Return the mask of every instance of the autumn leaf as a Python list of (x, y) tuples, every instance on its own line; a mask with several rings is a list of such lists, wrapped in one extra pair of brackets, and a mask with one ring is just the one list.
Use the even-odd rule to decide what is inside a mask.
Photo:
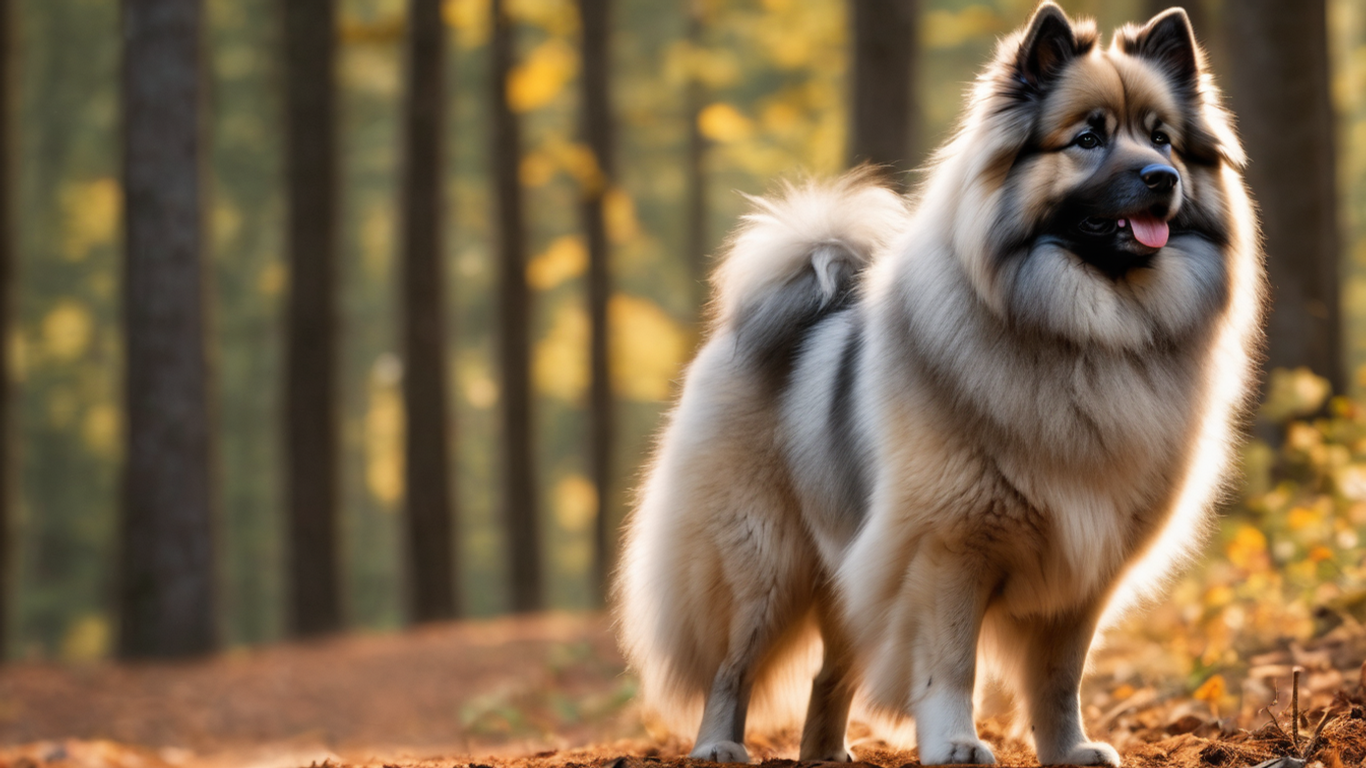
[(552, 38), (535, 48), (522, 63), (513, 69), (509, 76), (507, 84), (507, 98), (509, 106), (516, 112), (526, 112), (549, 104), (576, 75), (578, 68), (578, 53), (564, 39)]

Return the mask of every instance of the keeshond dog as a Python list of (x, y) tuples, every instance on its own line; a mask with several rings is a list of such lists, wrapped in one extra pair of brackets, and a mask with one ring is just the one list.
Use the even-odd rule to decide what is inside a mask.
[(1085, 735), (1078, 690), (1093, 638), (1118, 612), (1157, 589), (1165, 574), (1202, 540), (1255, 372), (1265, 285), (1254, 210), (1240, 173), (1244, 157), (1183, 10), (1171, 9), (1141, 26), (1125, 26), (1102, 48), (1094, 26), (1044, 2), (1025, 29), (1005, 39), (975, 85), (958, 131), (931, 161), (924, 184), (908, 201), (860, 171), (831, 184), (793, 184), (746, 216), (717, 269), (708, 338), (693, 361), (632, 513), (615, 593), (619, 636), (649, 705), (676, 724), (699, 727), (693, 757), (745, 763), (746, 717), (806, 706), (800, 760), (850, 761), (845, 727), (856, 693), (875, 711), (914, 718), (920, 760), (926, 764), (994, 763), (993, 752), (975, 732), (973, 687), (988, 673), (1023, 705), (1042, 764), (1120, 765), (1116, 750)]

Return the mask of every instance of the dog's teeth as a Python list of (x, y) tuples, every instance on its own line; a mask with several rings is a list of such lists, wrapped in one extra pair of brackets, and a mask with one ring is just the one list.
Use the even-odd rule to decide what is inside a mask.
[(1125, 227), (1127, 222), (1126, 219), (1122, 218), (1117, 220), (1118, 225), (1121, 229)]

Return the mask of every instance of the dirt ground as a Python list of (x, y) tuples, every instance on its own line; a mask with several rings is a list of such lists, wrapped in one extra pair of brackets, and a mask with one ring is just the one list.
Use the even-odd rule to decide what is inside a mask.
[[(685, 741), (648, 733), (632, 700), (635, 689), (601, 615), (547, 615), (431, 626), (400, 634), (352, 636), (229, 653), (211, 659), (176, 663), (63, 665), (22, 663), (0, 669), (0, 768), (229, 768), (291, 768), (295, 766), (453, 768), (693, 768)], [(1115, 743), (1131, 768), (1249, 768), (1273, 757), (1294, 756), (1330, 768), (1366, 766), (1366, 689), (1362, 679), (1366, 630), (1344, 626), (1311, 643), (1292, 644), (1251, 659), (1238, 684), (1239, 696), (1204, 686), (1192, 697), (1181, 682), (1163, 678), (1160, 649), (1117, 642), (1100, 654), (1082, 699), (1092, 735)], [(915, 751), (894, 749), (857, 723), (850, 732), (857, 759), (884, 768), (915, 764)], [(980, 728), (1005, 766), (1034, 766), (1033, 755), (1005, 719), (984, 720)], [(796, 734), (751, 739), (751, 753), (770, 768), (795, 767)], [(1295, 738), (1288, 695), (1282, 695), (1294, 667), (1301, 668), (1300, 734)]]

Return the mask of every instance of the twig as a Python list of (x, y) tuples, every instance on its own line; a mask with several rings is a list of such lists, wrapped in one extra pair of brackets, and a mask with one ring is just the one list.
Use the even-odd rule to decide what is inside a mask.
[(1286, 733), (1280, 724), (1278, 716), (1274, 713), (1273, 708), (1279, 704), (1279, 692), (1274, 679), (1272, 679), (1273, 699), (1268, 705), (1261, 710), (1266, 713), (1269, 719), (1269, 724), (1273, 726), (1282, 739), (1286, 740), (1290, 740), (1290, 735)]
[(1299, 681), (1302, 667), (1295, 666), (1292, 671), (1292, 747), (1294, 751), (1298, 751), (1299, 723), (1300, 718), (1299, 705)]

